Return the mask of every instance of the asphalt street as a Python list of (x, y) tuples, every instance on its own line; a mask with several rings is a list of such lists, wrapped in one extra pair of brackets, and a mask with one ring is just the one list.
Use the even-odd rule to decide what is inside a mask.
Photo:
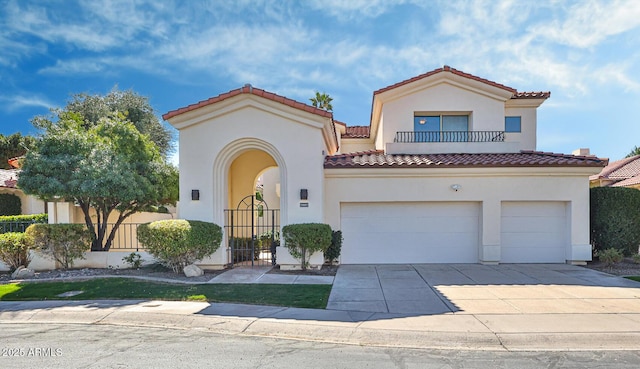
[(375, 347), (256, 337), (243, 337), (224, 335), (194, 329), (182, 330), (155, 328), (75, 324), (20, 324), (0, 324), (0, 338), (2, 353), (0, 357), (0, 368), (230, 368), (333, 368), (337, 369), (380, 368), (457, 368), (461, 369), (520, 368), (605, 368), (634, 369), (640, 367), (640, 351), (608, 351), (524, 352), (457, 350), (439, 350)]

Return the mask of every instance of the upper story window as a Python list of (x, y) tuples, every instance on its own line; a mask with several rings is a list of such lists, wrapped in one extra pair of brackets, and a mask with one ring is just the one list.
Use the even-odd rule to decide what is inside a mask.
[(427, 116), (414, 116), (414, 131), (464, 131), (468, 131), (468, 115), (431, 115)]
[(519, 116), (509, 116), (505, 117), (505, 132), (521, 132), (521, 117)]
[(468, 134), (469, 120), (467, 115), (422, 115), (418, 116), (414, 116), (414, 125), (413, 142), (464, 142), (468, 140)]

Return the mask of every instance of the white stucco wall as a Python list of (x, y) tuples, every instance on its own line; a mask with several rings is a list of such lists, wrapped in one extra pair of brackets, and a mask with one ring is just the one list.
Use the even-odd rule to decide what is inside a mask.
[[(170, 120), (179, 130), (180, 196), (179, 218), (202, 220), (224, 225), (224, 209), (228, 208), (228, 169), (234, 159), (244, 151), (250, 149), (260, 149), (274, 157), (280, 172), (280, 204), (276, 207), (281, 209), (281, 225), (310, 222), (321, 222), (323, 218), (324, 193), (323, 186), (323, 152), (326, 148), (323, 139), (322, 128), (327, 118), (317, 116), (249, 95), (244, 95), (217, 106), (209, 106)], [(226, 239), (217, 253), (208, 261), (213, 265), (227, 264)], [(299, 207), (300, 189), (307, 189), (309, 194), (308, 207)], [(192, 189), (200, 189), (200, 201), (191, 201)]]
[(375, 146), (373, 142), (368, 140), (360, 139), (343, 139), (341, 142), (340, 153), (348, 153), (361, 152), (366, 151), (375, 150)]
[(33, 196), (26, 195), (23, 191), (13, 188), (6, 188), (2, 187), (4, 188), (0, 188), (0, 193), (5, 194), (11, 194), (15, 195), (19, 197), (21, 202), (21, 214), (25, 215), (36, 214), (40, 214), (45, 212), (45, 206), (44, 202)]
[(537, 139), (536, 141), (537, 133), (537, 112), (536, 108), (530, 107), (515, 107), (511, 108), (505, 108), (505, 116), (521, 116), (521, 133), (505, 133), (505, 142), (519, 142), (520, 150), (536, 150)]
[[(382, 113), (384, 117), (384, 126), (382, 132), (382, 139), (385, 144), (393, 141), (397, 131), (414, 131), (414, 115), (419, 114), (443, 114), (462, 113), (469, 114), (469, 129), (475, 131), (504, 131), (504, 101), (446, 83), (442, 83), (385, 103), (382, 107)], [(379, 150), (384, 148), (376, 142), (376, 146)]]
[[(340, 229), (340, 211), (341, 203), (374, 202), (399, 202), (460, 201), (481, 203), (481, 234), (479, 258), (481, 262), (500, 262), (501, 212), (502, 202), (511, 201), (559, 201), (566, 202), (570, 213), (567, 250), (567, 261), (582, 261), (591, 259), (591, 248), (589, 244), (589, 194), (588, 175), (593, 173), (594, 169), (566, 168), (542, 168), (440, 169), (329, 169), (325, 170), (325, 184), (326, 192), (324, 220), (334, 229)], [(461, 189), (457, 192), (450, 189), (453, 184), (461, 184)]]

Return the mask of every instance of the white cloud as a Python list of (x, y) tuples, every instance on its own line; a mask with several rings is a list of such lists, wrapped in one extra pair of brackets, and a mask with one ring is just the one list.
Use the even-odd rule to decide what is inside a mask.
[(19, 110), (24, 108), (33, 107), (45, 108), (47, 109), (55, 107), (53, 103), (47, 99), (41, 96), (35, 95), (31, 96), (19, 95), (13, 96), (0, 96), (0, 100), (5, 101), (5, 106), (8, 111), (12, 111)]
[(609, 37), (629, 31), (640, 26), (640, 2), (632, 0), (622, 1), (599, 1), (592, 0), (575, 3), (572, 7), (567, 8), (563, 18), (555, 20), (537, 29), (538, 32), (553, 41), (573, 47), (582, 48), (594, 47)]
[(357, 18), (362, 16), (368, 18), (374, 18), (380, 16), (393, 7), (408, 2), (407, 0), (317, 0), (306, 3), (307, 5), (317, 10), (326, 12), (334, 17), (344, 20)]

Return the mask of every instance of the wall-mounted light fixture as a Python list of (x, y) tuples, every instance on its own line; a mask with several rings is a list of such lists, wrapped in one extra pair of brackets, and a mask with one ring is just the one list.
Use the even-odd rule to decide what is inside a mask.
[(194, 201), (199, 201), (200, 197), (200, 193), (199, 190), (196, 189), (191, 191), (191, 199)]
[(457, 192), (463, 187), (459, 184), (454, 184), (450, 186), (452, 190), (455, 190), (453, 191)]
[(306, 189), (301, 189), (300, 192), (300, 200), (308, 200), (308, 190)]
[(420, 119), (419, 122), (420, 125), (424, 125), (426, 123), (426, 119)]

